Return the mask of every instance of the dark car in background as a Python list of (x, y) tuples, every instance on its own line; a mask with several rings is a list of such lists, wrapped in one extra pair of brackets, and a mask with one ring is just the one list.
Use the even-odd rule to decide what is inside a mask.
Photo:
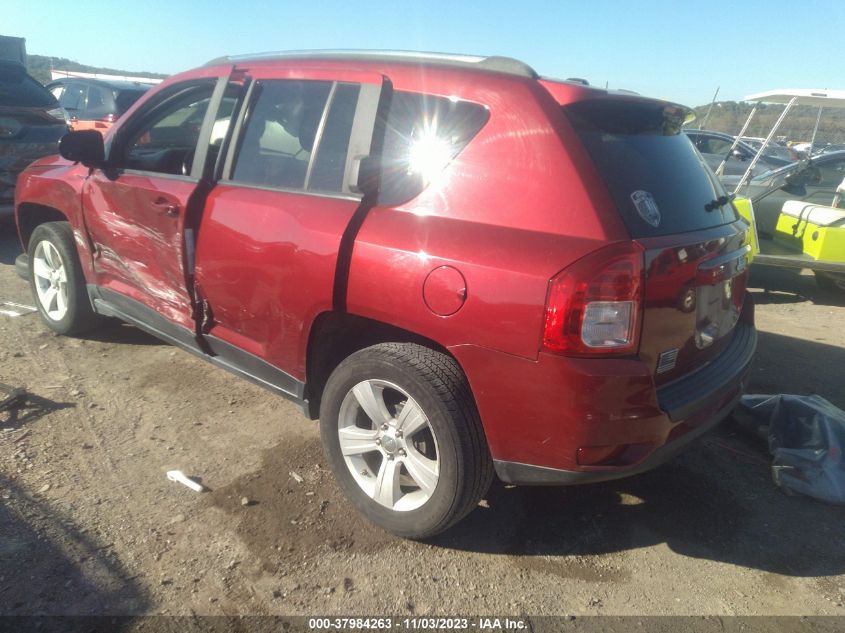
[(0, 219), (12, 218), (13, 212), (14, 195), (17, 176), (32, 160), (58, 152), (58, 140), (69, 130), (66, 115), (53, 95), (26, 73), (24, 66), (13, 61), (0, 61)]
[[(743, 141), (738, 142), (732, 153), (730, 150), (735, 140), (733, 136), (724, 133), (706, 130), (685, 129), (684, 131), (704, 158), (707, 163), (715, 173), (723, 159), (730, 154), (725, 166), (723, 176), (743, 175), (758, 151)], [(760, 159), (755, 167), (754, 172), (758, 174), (790, 164), (790, 160), (770, 155), (765, 153)]]
[[(766, 147), (764, 154), (767, 156), (785, 160), (783, 161), (794, 162), (799, 157), (783, 143), (772, 139)], [(757, 153), (764, 144), (766, 139), (757, 137), (741, 137), (741, 141), (750, 147)]]
[(66, 78), (51, 82), (46, 87), (69, 114), (72, 130), (97, 129), (103, 133), (149, 89), (152, 85), (138, 82), (81, 78)]

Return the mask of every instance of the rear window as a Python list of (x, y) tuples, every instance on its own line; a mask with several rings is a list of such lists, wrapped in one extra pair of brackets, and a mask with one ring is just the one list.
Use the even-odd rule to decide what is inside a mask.
[(563, 107), (609, 189), (628, 231), (634, 238), (666, 235), (709, 228), (736, 221), (736, 213), (725, 197), (725, 191), (700, 158), (686, 134), (680, 133), (686, 111), (679, 107), (659, 102), (598, 99), (578, 102)]
[(57, 102), (54, 96), (36, 81), (27, 75), (10, 76), (0, 72), (0, 106), (36, 107), (40, 108), (56, 106)]

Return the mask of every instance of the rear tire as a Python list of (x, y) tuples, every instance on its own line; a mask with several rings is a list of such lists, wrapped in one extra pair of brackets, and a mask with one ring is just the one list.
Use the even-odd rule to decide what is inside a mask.
[(402, 537), (420, 539), (442, 532), (467, 515), (478, 503), (489, 487), (493, 473), (492, 461), (477, 411), (466, 378), (455, 361), (447, 355), (416, 344), (402, 343), (384, 343), (356, 352), (341, 362), (328, 379), (321, 404), (321, 435), (325, 454), (339, 484), (353, 505), (372, 522), (386, 530)]
[(103, 320), (94, 312), (87, 294), (85, 280), (79, 260), (71, 228), (69, 222), (49, 222), (37, 226), (33, 232), (28, 245), (29, 270), (28, 275), (33, 298), (43, 321), (50, 329), (58, 334), (67, 335), (79, 334), (97, 327)]

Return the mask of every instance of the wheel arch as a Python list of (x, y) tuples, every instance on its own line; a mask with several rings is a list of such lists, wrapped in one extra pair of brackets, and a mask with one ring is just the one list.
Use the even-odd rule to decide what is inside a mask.
[(322, 313), (315, 318), (309, 333), (306, 355), (306, 377), (305, 396), (308, 401), (307, 413), (313, 420), (319, 417), (322, 395), (326, 382), (333, 371), (345, 358), (362, 349), (382, 343), (415, 343), (447, 355), (464, 371), (456, 357), (445, 347), (434, 340), (414, 332), (387, 323), (345, 312), (330, 311)]
[(55, 207), (34, 203), (21, 203), (18, 207), (17, 216), (18, 234), (25, 251), (28, 247), (29, 241), (33, 232), (37, 226), (48, 222), (61, 221), (69, 221), (70, 219), (65, 213)]

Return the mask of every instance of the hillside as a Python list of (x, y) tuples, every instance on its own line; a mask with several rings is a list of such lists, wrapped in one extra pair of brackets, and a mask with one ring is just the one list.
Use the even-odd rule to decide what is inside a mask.
[[(707, 129), (736, 134), (740, 131), (753, 106), (747, 103), (727, 101), (715, 103), (706, 125)], [(810, 140), (818, 115), (818, 108), (810, 106), (794, 106), (787, 116), (778, 132), (778, 136), (785, 136), (791, 140)], [(828, 109), (823, 111), (817, 137), (817, 142), (845, 143), (845, 110)], [(761, 137), (767, 134), (783, 110), (783, 106), (761, 104), (745, 135)], [(695, 107), (696, 119), (689, 127), (696, 128), (703, 122), (709, 105)]]
[(90, 66), (63, 58), (43, 56), (30, 54), (27, 61), (28, 73), (44, 85), (51, 80), (51, 63), (53, 69), (94, 73), (98, 73), (127, 76), (142, 76), (154, 78), (166, 78), (167, 74), (155, 73), (144, 71), (134, 71), (120, 70), (111, 68)]

